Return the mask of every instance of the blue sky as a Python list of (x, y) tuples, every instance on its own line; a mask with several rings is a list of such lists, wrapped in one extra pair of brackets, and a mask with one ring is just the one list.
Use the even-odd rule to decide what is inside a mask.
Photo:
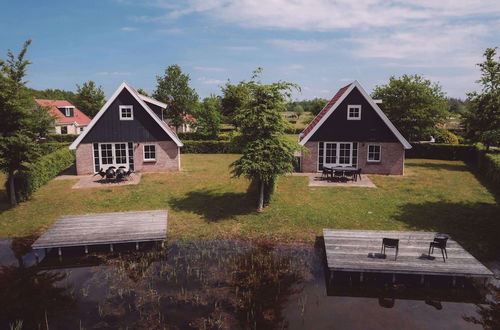
[(26, 38), (34, 39), (27, 57), (33, 62), (28, 71), (29, 86), (39, 89), (52, 88), (75, 90), (75, 84), (91, 80), (102, 86), (108, 97), (124, 81), (150, 92), (155, 89), (155, 76), (161, 74), (168, 65), (179, 64), (191, 77), (192, 85), (202, 97), (220, 93), (220, 87), (229, 79), (234, 82), (249, 78), (252, 70), (259, 66), (264, 67), (263, 82), (285, 80), (299, 84), (303, 90), (294, 97), (298, 99), (318, 97), (331, 98), (338, 88), (356, 78), (370, 92), (375, 85), (385, 84), (391, 75), (420, 74), (440, 84), (449, 96), (465, 98), (465, 92), (477, 89), (478, 70), (475, 64), (481, 62), (484, 48), (500, 46), (500, 0), (419, 0), (397, 1), (367, 0), (237, 0), (195, 0), (179, 1), (157, 0), (135, 1), (130, 0), (72, 1), (2, 1), (0, 16), (0, 55), (3, 59), (8, 49), (17, 52)]

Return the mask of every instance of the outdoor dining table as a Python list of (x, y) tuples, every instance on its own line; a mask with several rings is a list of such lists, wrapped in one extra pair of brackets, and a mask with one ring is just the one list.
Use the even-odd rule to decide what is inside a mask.
[(332, 171), (330, 174), (333, 180), (334, 173), (337, 172), (342, 172), (343, 177), (344, 176), (346, 171), (349, 172), (354, 172), (358, 170), (358, 169), (354, 167), (350, 167), (332, 166), (325, 166), (323, 167)]

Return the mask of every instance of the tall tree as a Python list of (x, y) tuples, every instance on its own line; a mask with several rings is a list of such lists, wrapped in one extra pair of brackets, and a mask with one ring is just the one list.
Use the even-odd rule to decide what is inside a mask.
[(436, 133), (436, 124), (442, 124), (449, 114), (447, 101), (444, 93), (439, 85), (418, 75), (403, 75), (401, 78), (391, 77), (387, 85), (380, 86), (376, 86), (372, 95), (373, 99), (382, 99), (383, 102), (381, 108), (402, 134), (411, 141), (426, 139)]
[(77, 89), (77, 93), (74, 101), (77, 108), (78, 108), (84, 113), (92, 119), (102, 107), (105, 103), (105, 95), (103, 91), (101, 86), (97, 86), (94, 81), (87, 81), (89, 82), (84, 82), (82, 86), (76, 85)]
[(30, 61), (23, 59), (32, 40), (27, 40), (19, 54), (15, 56), (9, 49), (6, 61), (0, 60), (0, 118), (3, 118), (0, 122), (0, 169), (8, 174), (8, 189), (11, 205), (17, 204), (14, 177), (17, 171), (22, 168), (24, 163), (34, 161), (40, 154), (39, 140), (47, 135), (52, 124), (53, 120), (44, 108), (38, 107), (25, 86), (24, 78)]
[(237, 84), (232, 84), (228, 81), (225, 86), (222, 87), (222, 93), (221, 104), (222, 114), (224, 117), (224, 121), (237, 127), (237, 124), (235, 120), (236, 110), (242, 106), (242, 104), (248, 100), (250, 96), (250, 92), (248, 87), (247, 82), (243, 81)]
[(153, 94), (154, 98), (169, 105), (165, 114), (165, 117), (169, 119), (171, 124), (175, 127), (176, 131), (184, 123), (186, 114), (191, 114), (195, 112), (198, 100), (198, 95), (194, 89), (189, 86), (190, 79), (189, 75), (182, 73), (181, 68), (177, 65), (172, 65), (167, 67), (163, 76), (156, 76), (157, 84), (156, 89)]
[(211, 95), (204, 99), (196, 113), (196, 119), (195, 126), (198, 132), (208, 137), (212, 138), (216, 138), (220, 131), (221, 119), (221, 104), (220, 97), (215, 95)]
[(286, 82), (281, 82), (265, 85), (255, 80), (260, 70), (253, 73), (252, 81), (239, 83), (246, 87), (249, 92), (240, 102), (240, 106), (236, 108), (234, 119), (240, 129), (243, 146), (243, 156), (231, 164), (232, 174), (236, 177), (243, 176), (257, 183), (259, 190), (258, 210), (262, 210), (264, 203), (264, 196), (268, 196), (267, 202), (269, 202), (270, 195), (274, 189), (277, 177), (284, 174), (291, 172), (293, 168), (292, 164), (294, 157), (295, 146), (284, 137), (284, 131), (287, 126), (280, 112), (285, 110), (292, 89), (299, 86)]
[(483, 142), (489, 150), (490, 145), (500, 145), (500, 56), (496, 57), (496, 52), (497, 48), (488, 48), (484, 53), (485, 59), (483, 63), (478, 63), (481, 73), (481, 77), (477, 82), (481, 84), (481, 92), (472, 92), (467, 94), (468, 96), (464, 117), (464, 121), (469, 135), (473, 140)]

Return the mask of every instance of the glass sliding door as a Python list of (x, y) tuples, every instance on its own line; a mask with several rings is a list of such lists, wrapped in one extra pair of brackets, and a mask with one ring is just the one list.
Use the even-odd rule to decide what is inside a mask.
[(324, 166), (329, 167), (343, 166), (344, 167), (357, 167), (357, 150), (358, 144), (353, 142), (319, 142), (318, 153), (318, 170), (321, 171)]
[(110, 167), (113, 166), (117, 167), (124, 166), (133, 170), (133, 149), (131, 143), (94, 143), (94, 162), (96, 173), (101, 167), (105, 170)]

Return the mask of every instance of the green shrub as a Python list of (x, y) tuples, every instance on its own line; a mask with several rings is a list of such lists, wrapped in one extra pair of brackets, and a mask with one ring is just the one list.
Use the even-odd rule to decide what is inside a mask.
[(496, 188), (500, 193), (500, 154), (487, 153), (478, 149), (478, 155), (477, 160), (475, 164), (475, 167), (480, 175), (482, 176)]
[(299, 128), (289, 127), (285, 129), (285, 134), (299, 134), (305, 129), (303, 128)]
[(468, 145), (440, 144), (431, 143), (419, 144), (416, 143), (412, 145), (412, 149), (406, 150), (406, 158), (420, 158), (431, 159), (450, 160), (454, 160), (473, 161), (476, 156), (476, 147), (472, 145)]
[(297, 120), (289, 120), (289, 123), (292, 124), (296, 124), (297, 122)]
[(72, 142), (80, 135), (70, 134), (52, 134), (47, 137), (47, 142)]
[(191, 141), (207, 141), (222, 140), (226, 141), (231, 139), (232, 134), (234, 134), (233, 131), (227, 131), (229, 132), (222, 133), (218, 135), (216, 139), (210, 136), (205, 135), (198, 132), (185, 132), (179, 133), (177, 134), (180, 140), (182, 141), (186, 140)]
[(191, 141), (183, 141), (184, 145), (181, 150), (182, 153), (194, 153), (209, 154), (213, 154), (222, 153), (220, 154), (229, 153), (241, 153), (241, 148), (238, 147), (237, 144), (232, 141), (220, 141), (216, 140), (200, 141)]
[[(51, 153), (41, 157), (35, 162), (29, 164), (15, 174), (14, 180), (16, 189), (16, 197), (19, 202), (27, 200), (42, 186), (47, 183), (61, 172), (71, 166), (75, 161), (75, 152), (66, 148), (61, 148)], [(9, 191), (8, 183), (6, 185), (7, 191)]]
[(51, 153), (59, 149), (68, 147), (70, 143), (68, 142), (47, 142), (39, 144), (42, 151), (42, 155), (46, 155)]
[(459, 144), (459, 140), (458, 136), (448, 130), (444, 129), (438, 129), (435, 135), (435, 139), (436, 143), (451, 144), (455, 145)]

